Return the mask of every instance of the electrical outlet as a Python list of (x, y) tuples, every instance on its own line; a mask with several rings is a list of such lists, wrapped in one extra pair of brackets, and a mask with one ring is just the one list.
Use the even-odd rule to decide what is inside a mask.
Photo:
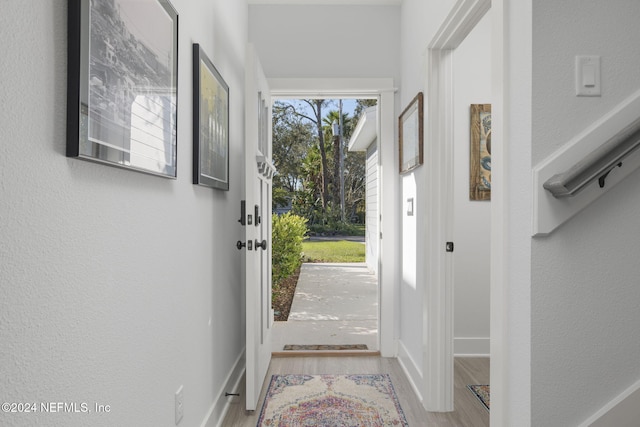
[(183, 387), (182, 384), (175, 394), (175, 424), (178, 425), (182, 419), (184, 414), (184, 402)]

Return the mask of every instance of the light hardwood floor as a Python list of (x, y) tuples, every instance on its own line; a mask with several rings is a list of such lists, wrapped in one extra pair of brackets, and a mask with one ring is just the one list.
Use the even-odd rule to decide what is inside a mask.
[(270, 377), (274, 374), (350, 374), (387, 373), (391, 375), (393, 384), (407, 419), (409, 426), (442, 427), (489, 427), (489, 413), (466, 387), (470, 384), (489, 384), (489, 358), (455, 358), (454, 401), (455, 411), (448, 413), (435, 413), (425, 411), (417, 398), (397, 360), (378, 356), (345, 356), (339, 357), (273, 357), (257, 410), (249, 414), (244, 408), (244, 386), (238, 392), (242, 395), (231, 399), (231, 406), (223, 423), (222, 427), (255, 427), (258, 419)]

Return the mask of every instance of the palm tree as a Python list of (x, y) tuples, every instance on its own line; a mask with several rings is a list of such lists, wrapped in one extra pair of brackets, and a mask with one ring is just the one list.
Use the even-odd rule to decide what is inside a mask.
[(332, 194), (332, 198), (334, 206), (339, 206), (341, 202), (340, 174), (340, 156), (344, 149), (344, 141), (348, 139), (351, 133), (351, 118), (348, 114), (343, 112), (342, 117), (342, 123), (343, 127), (342, 132), (343, 139), (342, 141), (343, 147), (339, 147), (341, 142), (338, 135), (333, 135), (333, 123), (340, 123), (340, 112), (337, 110), (333, 110), (328, 112), (327, 116), (323, 119), (325, 135), (333, 137), (333, 158)]

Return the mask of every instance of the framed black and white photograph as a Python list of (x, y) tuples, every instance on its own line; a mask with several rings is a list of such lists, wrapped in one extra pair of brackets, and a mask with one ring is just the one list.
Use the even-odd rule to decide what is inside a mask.
[(399, 118), (399, 143), (400, 173), (405, 173), (423, 164), (423, 93), (419, 92), (413, 99), (401, 114)]
[(178, 15), (168, 0), (69, 0), (68, 5), (68, 67), (67, 156), (103, 163), (169, 178), (176, 178), (177, 150)]
[(199, 44), (193, 43), (193, 50), (193, 106), (194, 112), (193, 133), (193, 183), (223, 190), (229, 190), (229, 87)]

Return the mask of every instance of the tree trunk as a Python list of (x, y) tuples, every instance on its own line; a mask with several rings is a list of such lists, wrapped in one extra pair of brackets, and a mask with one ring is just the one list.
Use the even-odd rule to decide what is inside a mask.
[(334, 156), (334, 161), (333, 184), (333, 203), (336, 208), (341, 205), (340, 182), (340, 139), (339, 135), (334, 137), (334, 142), (333, 146)]
[(327, 205), (329, 197), (329, 191), (328, 187), (329, 183), (329, 174), (324, 136), (322, 125), (322, 100), (319, 99), (315, 101), (316, 107), (318, 137), (319, 139), (319, 148), (321, 159), (321, 164), (322, 168), (321, 172), (322, 180), (322, 202), (323, 210), (326, 212)]

